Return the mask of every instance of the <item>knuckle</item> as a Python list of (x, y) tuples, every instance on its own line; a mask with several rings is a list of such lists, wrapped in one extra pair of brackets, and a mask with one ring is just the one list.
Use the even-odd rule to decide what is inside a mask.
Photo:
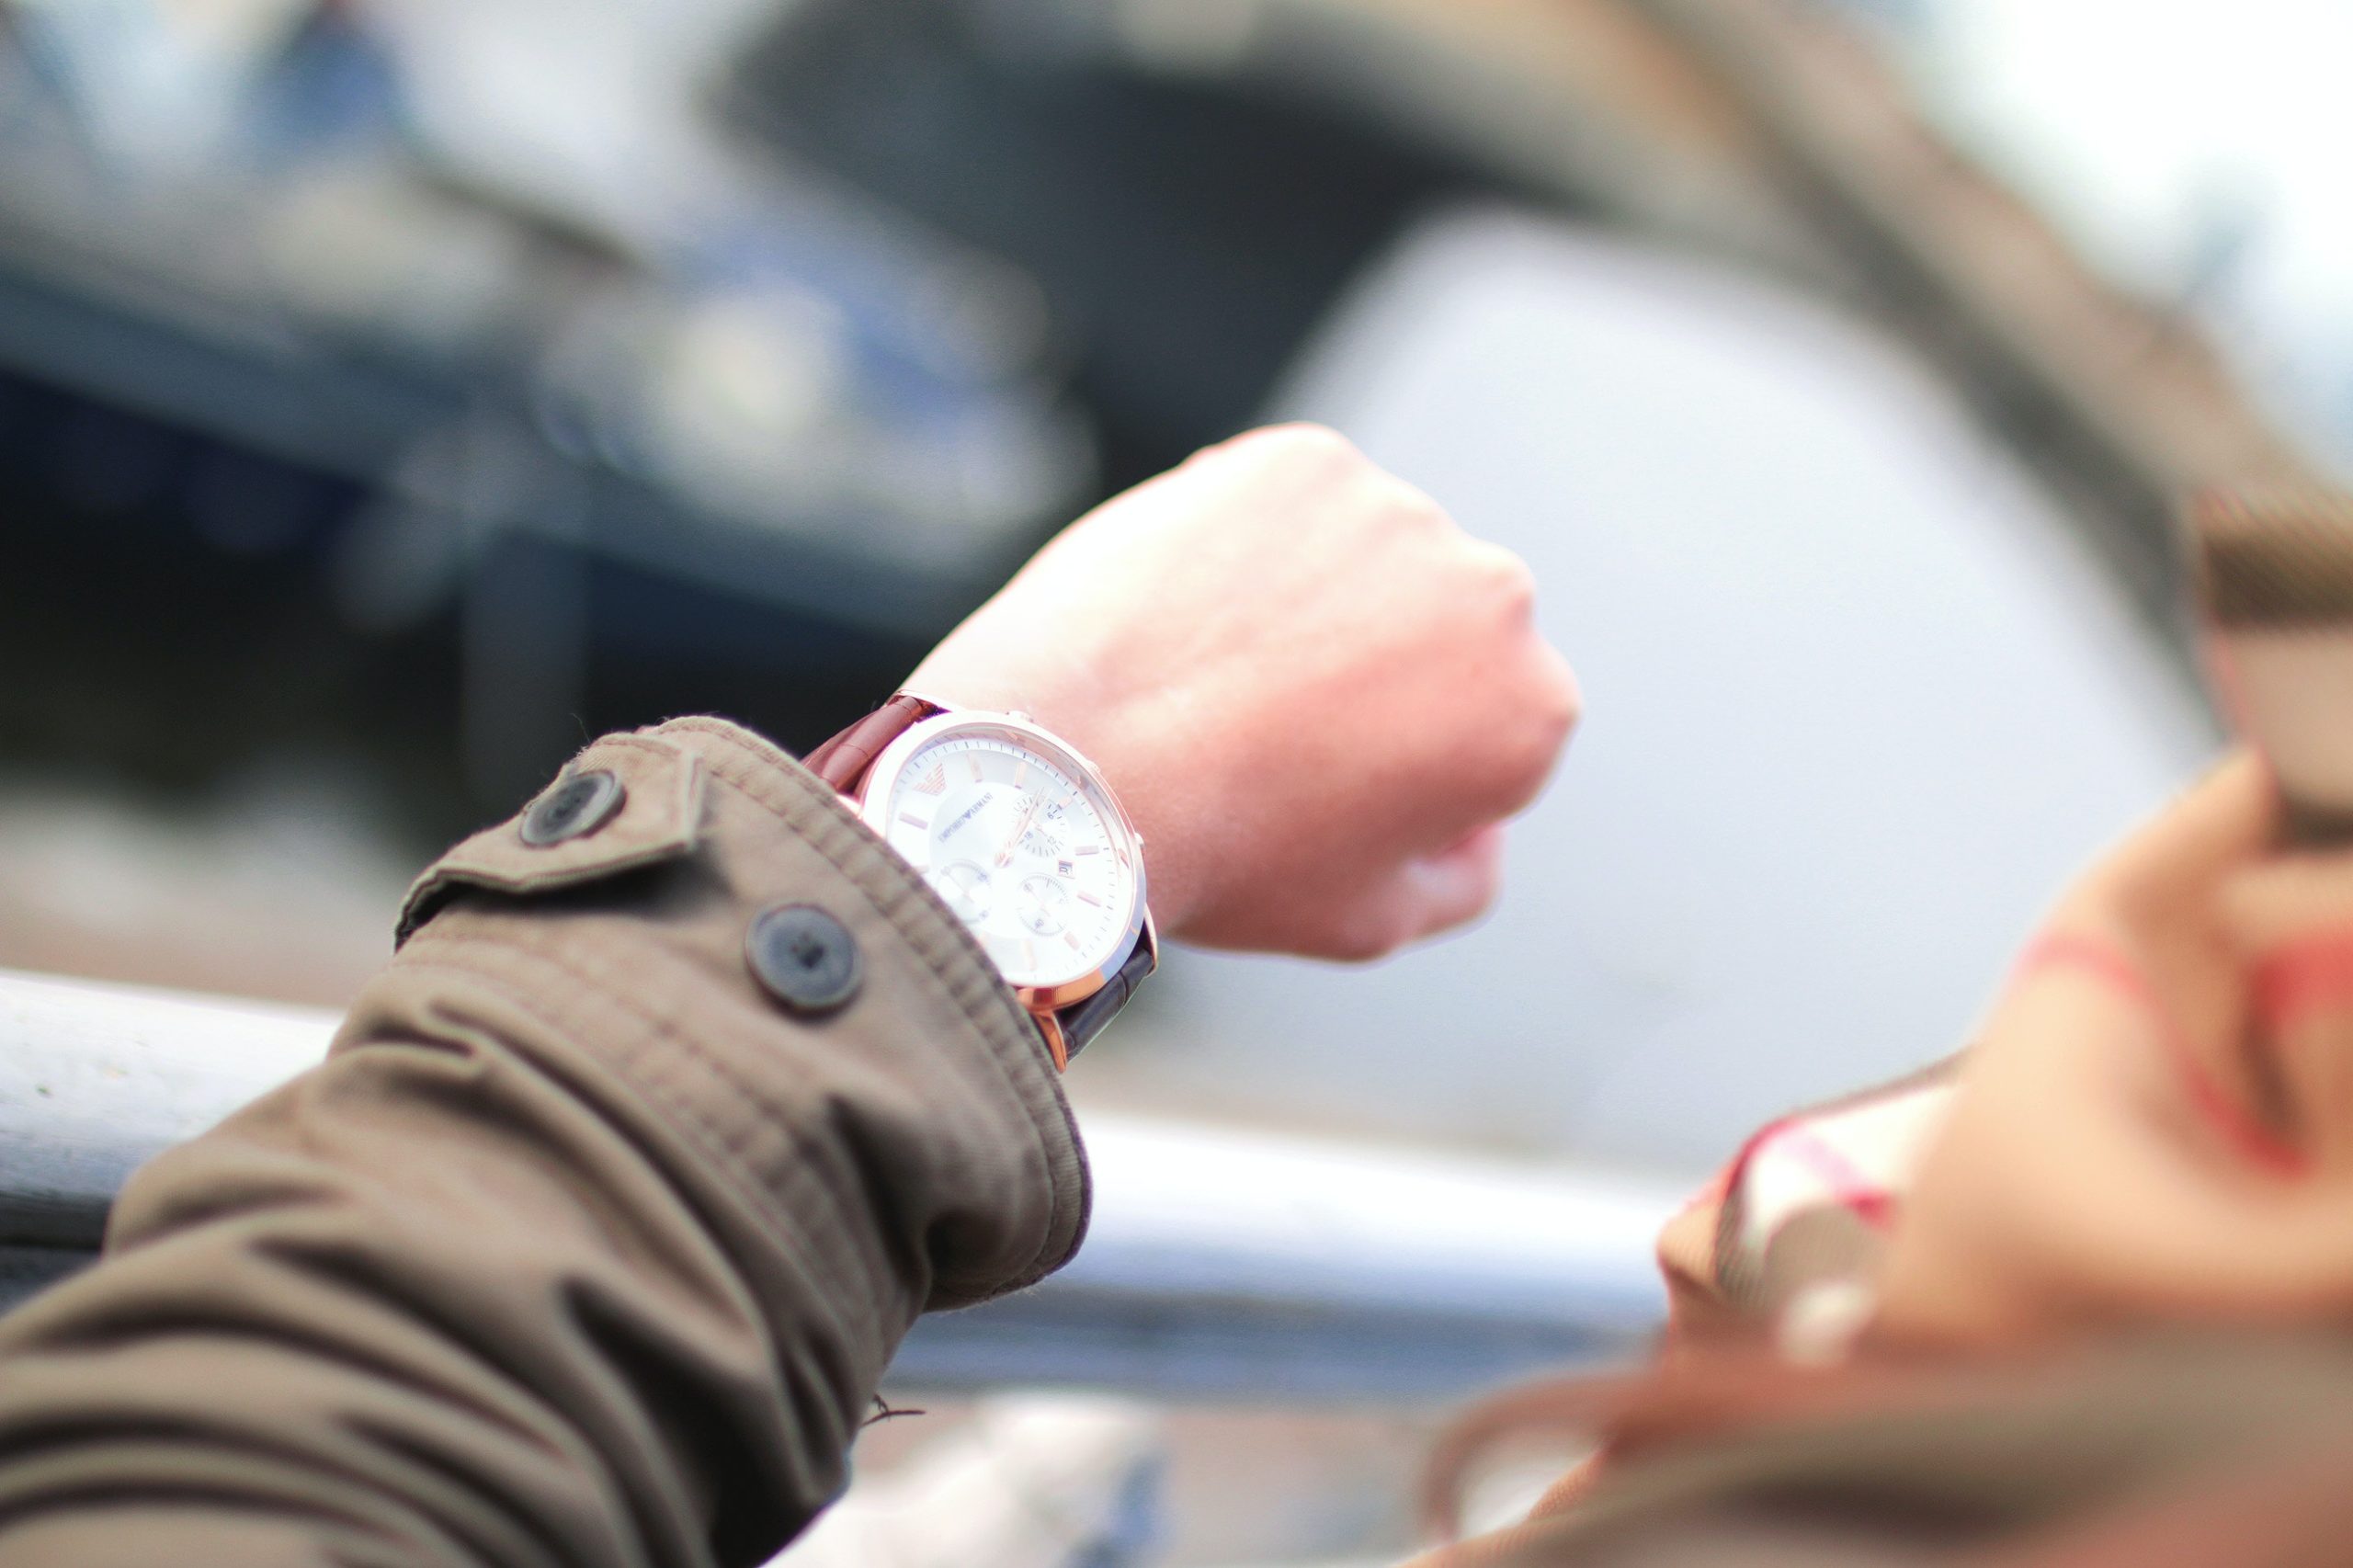
[(1328, 456), (1357, 455), (1358, 449), (1350, 439), (1331, 426), (1311, 421), (1294, 421), (1267, 427), (1267, 433), (1294, 449)]
[(1404, 480), (1383, 472), (1379, 506), (1382, 517), (1407, 532), (1420, 534), (1441, 534), (1453, 530), (1453, 521), (1444, 508), (1424, 491)]
[(1495, 756), (1494, 805), (1506, 815), (1524, 809), (1542, 791), (1582, 716), (1582, 698), (1574, 677), (1557, 653), (1547, 648), (1539, 670), (1515, 699), (1512, 722), (1500, 733)]
[(1568, 661), (1547, 643), (1543, 650), (1543, 672), (1535, 710), (1541, 722), (1549, 726), (1555, 749), (1572, 734), (1585, 713), (1582, 689)]
[(1306, 421), (1259, 427), (1237, 438), (1234, 444), (1271, 461), (1305, 467), (1323, 468), (1363, 463), (1362, 455), (1349, 439), (1332, 427)]
[(1517, 553), (1498, 545), (1482, 545), (1479, 567), (1483, 585), (1497, 612), (1508, 620), (1516, 622), (1532, 618), (1536, 605), (1537, 583), (1533, 571)]
[(1527, 809), (1538, 799), (1550, 777), (1559, 752), (1524, 740), (1506, 758), (1492, 785), (1486, 804), (1500, 818), (1508, 818)]
[(1444, 912), (1421, 936), (1432, 936), (1459, 930), (1480, 920), (1489, 913), (1500, 893), (1500, 877), (1490, 877), (1477, 892), (1464, 896), (1457, 905)]
[(1413, 932), (1404, 928), (1405, 921), (1398, 909), (1378, 905), (1354, 911), (1336, 927), (1324, 956), (1345, 962), (1368, 963), (1388, 956), (1410, 940)]

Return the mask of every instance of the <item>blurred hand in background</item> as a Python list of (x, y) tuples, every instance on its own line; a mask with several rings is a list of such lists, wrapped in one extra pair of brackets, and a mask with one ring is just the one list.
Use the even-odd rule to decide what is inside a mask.
[(2068, 892), (1963, 1066), (1949, 1119), (1903, 1206), (1885, 1266), (1879, 1330), (1913, 1344), (2011, 1345), (2148, 1323), (2315, 1324), (2353, 1312), (2353, 853), (2279, 849), (2277, 793), (2264, 763), (2244, 752), (2125, 841)]

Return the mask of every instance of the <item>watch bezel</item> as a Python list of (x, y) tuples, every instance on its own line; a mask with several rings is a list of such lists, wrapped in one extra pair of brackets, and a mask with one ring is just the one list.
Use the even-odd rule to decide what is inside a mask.
[(888, 843), (891, 799), (911, 759), (934, 742), (965, 733), (990, 733), (1010, 739), (1091, 785), (1116, 819), (1127, 843), (1114, 847), (1131, 875), (1134, 892), (1121, 935), (1103, 965), (1054, 985), (1014, 985), (1017, 997), (1032, 1013), (1058, 1011), (1094, 995), (1108, 985), (1143, 938), (1147, 924), (1148, 896), (1142, 835), (1100, 770), (1077, 748), (1027, 716), (956, 709), (919, 721), (893, 739), (875, 758), (860, 784), (856, 799), (857, 812), (869, 827)]

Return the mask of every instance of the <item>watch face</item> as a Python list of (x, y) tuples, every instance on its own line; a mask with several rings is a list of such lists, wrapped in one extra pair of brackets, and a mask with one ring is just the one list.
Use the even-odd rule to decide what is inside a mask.
[(1088, 768), (1041, 732), (1018, 722), (951, 715), (915, 726), (878, 758), (863, 810), (868, 819), (966, 924), (1011, 985), (1052, 991), (1107, 972), (1128, 955), (1140, 926), (1143, 899), (1139, 845), (1124, 816)]

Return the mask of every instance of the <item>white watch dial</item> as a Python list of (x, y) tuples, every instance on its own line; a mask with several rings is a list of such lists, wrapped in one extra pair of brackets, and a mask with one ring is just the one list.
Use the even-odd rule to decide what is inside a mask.
[(951, 731), (920, 746), (887, 778), (888, 800), (870, 803), (868, 813), (893, 849), (917, 869), (972, 932), (1010, 984), (1050, 988), (1072, 983), (1122, 958), (1139, 898), (1135, 845), (1118, 812), (1082, 771), (1050, 758), (1009, 732), (981, 724)]

